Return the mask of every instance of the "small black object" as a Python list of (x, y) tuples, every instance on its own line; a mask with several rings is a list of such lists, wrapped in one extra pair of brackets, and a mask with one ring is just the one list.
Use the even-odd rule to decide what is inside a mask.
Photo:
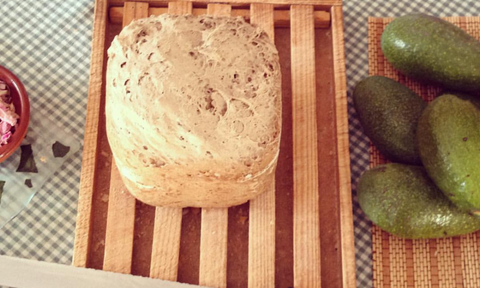
[(33, 154), (33, 151), (30, 143), (29, 145), (22, 145), (21, 148), (21, 157), (19, 165), (16, 171), (17, 172), (19, 172), (38, 173)]
[(0, 181), (0, 204), (1, 202), (1, 201), (3, 193), (3, 189), (6, 182), (4, 181)]
[(26, 179), (25, 181), (25, 185), (29, 188), (32, 188), (33, 187), (31, 179)]
[(61, 143), (57, 141), (52, 145), (52, 148), (53, 154), (55, 158), (61, 158), (65, 156), (70, 150), (70, 146), (66, 146)]

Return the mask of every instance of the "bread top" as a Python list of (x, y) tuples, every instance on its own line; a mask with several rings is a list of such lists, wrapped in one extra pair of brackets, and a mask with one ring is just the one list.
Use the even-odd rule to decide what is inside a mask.
[(227, 177), (253, 177), (274, 164), (278, 155), (281, 126), (281, 79), (278, 52), (266, 33), (258, 27), (248, 24), (241, 17), (233, 18), (202, 16), (175, 16), (166, 14), (137, 20), (125, 27), (113, 41), (108, 51), (107, 86), (107, 130), (109, 127), (109, 141), (116, 159), (131, 167), (179, 168), (190, 173), (198, 172)]

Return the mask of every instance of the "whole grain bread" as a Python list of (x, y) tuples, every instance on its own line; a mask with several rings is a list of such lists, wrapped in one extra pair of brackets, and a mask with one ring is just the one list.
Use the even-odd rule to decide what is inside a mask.
[(148, 204), (162, 206), (226, 207), (243, 203), (265, 191), (273, 181), (278, 156), (281, 127), (281, 78), (278, 53), (272, 41), (262, 29), (247, 23), (241, 18), (230, 18), (203, 16), (183, 16), (161, 15), (134, 21), (123, 29), (113, 41), (108, 51), (108, 62), (106, 82), (106, 122), (108, 139), (114, 158), (127, 189), (138, 199)]

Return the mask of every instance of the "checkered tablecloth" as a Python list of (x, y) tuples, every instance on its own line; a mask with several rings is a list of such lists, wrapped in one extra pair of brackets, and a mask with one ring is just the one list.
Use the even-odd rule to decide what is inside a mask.
[[(8, 67), (21, 78), (29, 92), (33, 109), (43, 109), (51, 120), (61, 124), (67, 132), (82, 141), (87, 97), (94, 0), (0, 0), (0, 10), (2, 14), (0, 18), (0, 64)], [(79, 152), (69, 159), (40, 190), (26, 209), (0, 231), (0, 254), (67, 264), (71, 263), (81, 162), (81, 153)], [(480, 2), (476, 0), (344, 0), (345, 43), (349, 101), (350, 145), (353, 195), (355, 195), (356, 182), (361, 173), (368, 167), (368, 140), (363, 134), (355, 113), (350, 95), (355, 84), (368, 74), (367, 35), (367, 16), (392, 17), (411, 12), (422, 12), (440, 16), (480, 16)], [(354, 217), (356, 248), (357, 280), (358, 287), (372, 287), (372, 282), (370, 225), (363, 215), (354, 196)]]
[[(31, 110), (41, 111), (51, 121), (60, 124), (64, 131), (81, 141), (83, 136), (88, 86), (94, 0), (0, 0), (0, 64), (8, 68), (20, 78), (27, 90), (30, 98)], [(60, 263), (71, 263), (72, 256), (81, 161), (81, 151), (69, 158), (57, 172), (42, 187), (26, 209), (0, 231), (0, 254)]]

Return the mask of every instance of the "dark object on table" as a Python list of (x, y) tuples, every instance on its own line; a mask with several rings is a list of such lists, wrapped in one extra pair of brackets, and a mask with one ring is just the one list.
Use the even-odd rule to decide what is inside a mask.
[(1, 202), (1, 201), (3, 193), (3, 189), (6, 182), (4, 181), (0, 181), (0, 204)]
[(415, 139), (418, 120), (427, 105), (422, 98), (407, 87), (389, 78), (381, 76), (371, 76), (358, 83), (354, 91), (353, 96), (356, 111), (365, 133), (384, 156), (388, 157), (392, 161), (410, 164), (421, 164), (421, 162)]
[(18, 78), (14, 74), (4, 67), (0, 65), (0, 78), (8, 85), (12, 99), (12, 101), (15, 107), (15, 111), (19, 116), (18, 124), (8, 143), (0, 147), (0, 163), (2, 162), (14, 153), (14, 152), (20, 145), (26, 134), (28, 127), (30, 116), (30, 106), (28, 96), (24, 86)]
[(410, 14), (395, 19), (385, 29), (381, 37), (381, 48), (386, 58), (394, 67), (407, 76), (416, 79), (441, 85), (447, 88), (465, 92), (480, 91), (480, 42), (460, 28), (453, 24), (439, 18), (424, 14)]
[(55, 158), (61, 158), (65, 156), (70, 151), (70, 147), (68, 146), (66, 146), (61, 143), (57, 141), (52, 145), (52, 148), (53, 154)]
[(25, 185), (29, 188), (32, 188), (33, 187), (31, 179), (26, 179), (25, 181)]
[(359, 203), (362, 209), (371, 221), (384, 230), (394, 235), (409, 239), (417, 239), (440, 238), (462, 235), (476, 231), (480, 229), (480, 219), (457, 208), (435, 185), (429, 177), (423, 167), (391, 163), (384, 165), (377, 166), (365, 172), (360, 179), (357, 192)]
[(21, 148), (22, 152), (21, 153), (21, 157), (19, 165), (16, 171), (17, 172), (19, 172), (38, 173), (38, 171), (35, 162), (32, 149), (30, 144), (26, 145), (22, 145)]
[(480, 215), (480, 156), (478, 152), (480, 144), (480, 98), (455, 92), (443, 94), (430, 103), (420, 118), (418, 126), (417, 140), (421, 158), (426, 170), (433, 181), (456, 206), (465, 211)]

